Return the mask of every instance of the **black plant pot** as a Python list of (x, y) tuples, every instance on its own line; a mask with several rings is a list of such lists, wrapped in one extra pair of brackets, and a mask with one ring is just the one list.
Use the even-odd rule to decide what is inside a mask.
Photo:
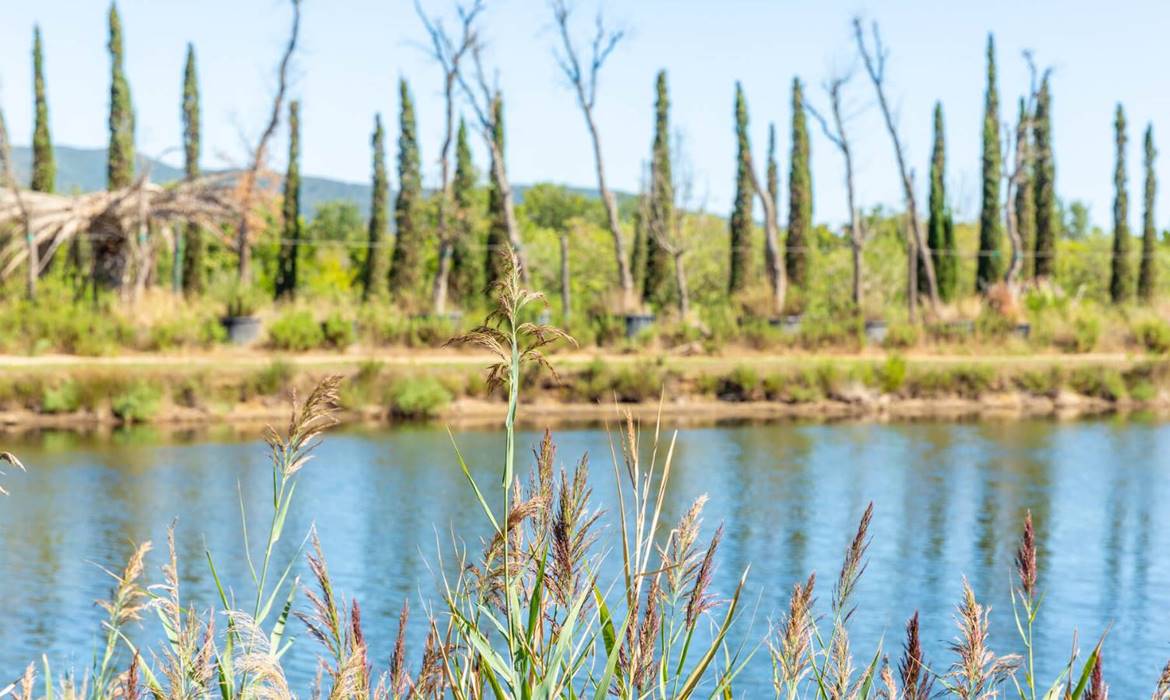
[(633, 338), (652, 326), (656, 318), (654, 314), (629, 314), (624, 317), (626, 334), (626, 338)]
[(1014, 333), (1019, 337), (1025, 339), (1029, 339), (1031, 328), (1030, 323), (1026, 322), (1016, 323), (1014, 329)]
[(240, 346), (249, 345), (258, 339), (261, 329), (261, 319), (255, 316), (228, 316), (220, 320), (227, 334), (229, 343)]
[(867, 320), (864, 324), (864, 328), (866, 337), (869, 342), (878, 345), (883, 343), (887, 335), (888, 329), (888, 323), (884, 320)]

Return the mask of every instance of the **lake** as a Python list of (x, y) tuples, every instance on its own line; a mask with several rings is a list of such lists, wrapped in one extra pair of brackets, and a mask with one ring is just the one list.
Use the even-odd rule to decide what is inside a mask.
[[(954, 422), (731, 425), (681, 430), (664, 519), (673, 524), (697, 494), (709, 493), (704, 534), (723, 522), (725, 534), (714, 585), (718, 594), (728, 595), (745, 567), (751, 563), (742, 631), (758, 639), (785, 605), (793, 582), (818, 572), (818, 607), (826, 608), (842, 554), (868, 501), (875, 503), (868, 568), (860, 583), (852, 629), (855, 649), (863, 664), (884, 634), (886, 652), (896, 660), (906, 617), (919, 609), (928, 663), (937, 670), (950, 666), (947, 645), (956, 633), (952, 614), (966, 575), (980, 600), (992, 606), (992, 649), (1002, 653), (1020, 649), (1011, 614), (1012, 561), (1025, 510), (1032, 509), (1036, 523), (1044, 601), (1037, 629), (1040, 678), (1052, 678), (1065, 659), (1076, 629), (1085, 653), (1107, 628), (1106, 675), (1116, 697), (1148, 697), (1170, 650), (1170, 424), (1131, 418), (1067, 422), (1024, 420)], [(188, 598), (206, 606), (214, 598), (202, 552), (210, 548), (225, 579), (246, 599), (246, 572), (240, 536), (240, 495), (254, 527), (261, 526), (271, 483), (266, 451), (258, 437), (164, 437), (146, 431), (95, 438), (63, 433), (0, 437), (0, 448), (18, 453), (29, 469), (4, 478), (10, 495), (0, 501), (0, 687), (46, 651), (57, 669), (89, 667), (102, 615), (93, 602), (106, 596), (111, 582), (97, 567), (120, 568), (132, 541), (154, 540), (148, 580), (159, 581), (167, 525), (176, 517), (182, 581)], [(449, 553), (453, 530), (474, 546), (485, 531), (481, 513), (453, 457), (450, 439), (442, 427), (417, 426), (388, 429), (344, 429), (330, 434), (303, 473), (287, 532), (290, 545), (316, 524), (338, 591), (359, 599), (374, 667), (385, 668), (403, 599), (416, 611), (432, 599), (437, 542)], [(583, 452), (591, 455), (595, 505), (612, 508), (615, 499), (609, 437), (603, 428), (557, 430), (558, 462), (570, 469)], [(455, 436), (482, 486), (495, 484), (503, 435), (495, 431), (455, 430)], [(296, 621), (298, 640), (289, 663), (294, 687), (308, 688), (317, 648)], [(736, 686), (744, 697), (770, 695), (770, 666), (761, 653)], [(520, 438), (525, 471), (540, 433), (524, 432)], [(423, 633), (416, 615), (410, 637), (417, 658)]]

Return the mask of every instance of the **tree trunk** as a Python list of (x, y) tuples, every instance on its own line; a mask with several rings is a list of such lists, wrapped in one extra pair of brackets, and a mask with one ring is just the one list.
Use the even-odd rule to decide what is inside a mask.
[(681, 319), (685, 322), (690, 310), (689, 292), (682, 251), (674, 253), (674, 267), (679, 296), (679, 309)]
[(778, 316), (783, 314), (786, 298), (787, 277), (782, 254), (780, 250), (778, 231), (778, 215), (767, 189), (762, 188), (749, 153), (747, 165), (753, 188), (760, 198), (764, 209), (765, 225), (766, 262), (770, 265), (769, 278), (772, 289), (773, 312)]
[(439, 243), (439, 262), (432, 292), (432, 305), (435, 314), (445, 314), (451, 266), (452, 247), (450, 239), (449, 213), (451, 196), (450, 183), (449, 151), (453, 136), (453, 123), (454, 117), (453, 96), (456, 74), (450, 71), (446, 75), (445, 92), (445, 133), (440, 154), (441, 185), (439, 195), (436, 232)]
[[(918, 285), (917, 275), (918, 271), (918, 248), (916, 238), (908, 230), (907, 235), (907, 289), (908, 319), (911, 323), (915, 323), (917, 319), (917, 307)], [(928, 272), (928, 280), (932, 279)], [(915, 226), (912, 221), (911, 227)]]
[(560, 246), (560, 263), (562, 318), (562, 322), (566, 328), (570, 326), (571, 308), (571, 286), (569, 248), (569, 235), (563, 231), (559, 238)]
[(37, 290), (37, 284), (39, 273), (39, 252), (30, 228), (27, 217), (24, 222), (25, 228), (25, 234), (28, 251), (27, 297), (31, 301), (36, 300)]
[(862, 261), (863, 243), (855, 237), (851, 241), (852, 263), (852, 296), (853, 302), (858, 312), (862, 310)]
[(506, 227), (508, 231), (509, 243), (516, 258), (519, 269), (521, 281), (525, 284), (529, 284), (529, 273), (526, 256), (520, 236), (518, 224), (515, 214), (513, 191), (509, 182), (503, 160), (504, 155), (498, 147), (489, 130), (485, 135), (492, 155), (492, 175), (500, 193), (504, 209)]
[(634, 281), (621, 230), (616, 199), (609, 190), (605, 176), (603, 159), (599, 135), (591, 111), (588, 107), (582, 106), (592, 141), (599, 189), (605, 208), (619, 274), (619, 282), (622, 292), (622, 311), (629, 312), (635, 308)]

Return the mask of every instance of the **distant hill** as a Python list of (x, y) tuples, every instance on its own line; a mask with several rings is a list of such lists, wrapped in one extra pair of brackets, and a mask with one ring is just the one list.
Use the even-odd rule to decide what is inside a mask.
[[(59, 192), (89, 192), (104, 189), (106, 185), (106, 148), (88, 149), (56, 145), (55, 152), (57, 171), (56, 187)], [(315, 214), (317, 206), (325, 202), (341, 200), (350, 201), (359, 207), (363, 217), (367, 216), (371, 197), (371, 187), (364, 183), (356, 183), (315, 176), (302, 176), (302, 206), (310, 219)], [(165, 183), (183, 178), (182, 170), (149, 158), (152, 180)], [(13, 161), (18, 178), (26, 181), (31, 167), (31, 148), (16, 145), (13, 149)], [(598, 197), (596, 189), (570, 187), (569, 190), (590, 197)], [(528, 185), (514, 184), (517, 203), (521, 202)], [(620, 201), (630, 196), (624, 193), (614, 193)]]

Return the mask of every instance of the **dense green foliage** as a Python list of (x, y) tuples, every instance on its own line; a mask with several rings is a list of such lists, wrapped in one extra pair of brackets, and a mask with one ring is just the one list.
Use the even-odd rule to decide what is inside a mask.
[(1034, 186), (1036, 223), (1033, 265), (1033, 276), (1038, 280), (1050, 279), (1055, 267), (1056, 241), (1060, 224), (1055, 192), (1055, 166), (1051, 130), (1051, 98), (1049, 80), (1046, 74), (1042, 82), (1035, 106), (1033, 141), (1035, 182)]
[(1014, 208), (1018, 231), (1022, 246), (1020, 253), (1024, 257), (1022, 270), (1026, 276), (1034, 271), (1034, 265), (1027, 265), (1029, 253), (1036, 250), (1036, 229), (1037, 225), (1036, 208), (1036, 190), (1037, 166), (1035, 146), (1031, 130), (1027, 128), (1032, 117), (1028, 114), (1025, 100), (1021, 97), (1017, 129), (1018, 141), (1017, 148), (1021, 149), (1022, 161), (1022, 168), (1016, 187)]
[(995, 45), (993, 36), (989, 35), (987, 45), (987, 83), (985, 97), (983, 125), (982, 176), (982, 200), (979, 224), (979, 242), (975, 291), (982, 291), (999, 281), (1003, 270), (1002, 252), (1001, 181), (1001, 141), (999, 129), (999, 101), (996, 80)]
[[(957, 292), (958, 254), (954, 238), (954, 227), (946, 196), (945, 166), (946, 162), (946, 150), (943, 111), (941, 103), (936, 103), (933, 118), (933, 142), (930, 172), (930, 184), (928, 208), (927, 243), (931, 253), (940, 297), (945, 301), (953, 301)], [(920, 293), (927, 293), (924, 271), (919, 273), (918, 278)]]
[(647, 250), (643, 297), (645, 301), (660, 309), (669, 305), (676, 293), (672, 284), (670, 253), (660, 243), (669, 236), (674, 224), (674, 187), (671, 152), (669, 116), (670, 107), (666, 71), (661, 70), (656, 79), (655, 124), (651, 159), (650, 184), (643, 227)]
[(108, 48), (111, 60), (111, 72), (109, 117), (108, 121), (109, 133), (107, 180), (108, 188), (112, 190), (130, 186), (134, 175), (134, 136), (135, 122), (129, 86), (125, 73), (122, 28), (116, 5), (112, 3), (109, 12), (109, 35)]
[(799, 294), (805, 291), (808, 273), (809, 247), (812, 242), (812, 185), (809, 140), (802, 87), (800, 79), (794, 77), (792, 85), (792, 135), (789, 183), (789, 211), (787, 235), (785, 250), (785, 266), (791, 289)]
[[(780, 207), (779, 194), (780, 183), (779, 174), (779, 166), (776, 153), (776, 132), (774, 123), (769, 123), (768, 136), (766, 184), (767, 192), (774, 211), (778, 212)], [(774, 265), (774, 258), (776, 251), (765, 245), (765, 269), (769, 277), (773, 276), (775, 270)], [(774, 283), (773, 279), (769, 279), (769, 283)]]
[(422, 191), (416, 119), (412, 97), (405, 79), (401, 79), (399, 85), (400, 109), (400, 129), (398, 143), (397, 169), (399, 187), (395, 204), (395, 239), (389, 273), (389, 292), (396, 300), (411, 302), (415, 300), (420, 290), (422, 249), (425, 235), (421, 221)]
[(1111, 271), (1109, 287), (1111, 300), (1115, 303), (1127, 302), (1133, 295), (1133, 281), (1130, 257), (1130, 235), (1129, 223), (1126, 160), (1126, 151), (1127, 139), (1125, 114), (1122, 106), (1117, 104), (1114, 126), (1115, 130), (1115, 164), (1114, 183), (1115, 191), (1113, 211), (1113, 246), (1111, 258)]
[(1141, 257), (1138, 282), (1138, 297), (1145, 302), (1151, 302), (1155, 293), (1157, 273), (1156, 261), (1157, 245), (1155, 222), (1155, 201), (1157, 186), (1154, 163), (1157, 155), (1154, 143), (1153, 126), (1149, 125), (1146, 130), (1144, 138), (1144, 168), (1145, 172), (1144, 183), (1143, 222)]
[(291, 299), (296, 296), (298, 285), (298, 269), (301, 253), (301, 244), (303, 236), (303, 223), (301, 219), (300, 196), (301, 198), (299, 101), (293, 100), (289, 106), (289, 148), (287, 170), (283, 186), (282, 231), (275, 289), (275, 294), (278, 299)]
[(730, 265), (728, 289), (731, 294), (739, 293), (746, 288), (752, 275), (752, 216), (754, 193), (749, 169), (750, 145), (748, 130), (748, 115), (746, 101), (741, 84), (737, 82), (735, 88), (734, 119), (736, 139), (736, 177), (733, 210), (729, 221), (730, 237)]
[(44, 72), (44, 62), (42, 38), (40, 27), (35, 25), (34, 30), (33, 63), (34, 69), (34, 108), (35, 116), (32, 149), (32, 167), (30, 189), (34, 191), (50, 193), (55, 190), (56, 170), (50, 129)]
[(372, 189), (366, 253), (362, 271), (362, 301), (381, 298), (386, 292), (387, 276), (385, 244), (388, 236), (388, 209), (389, 187), (385, 159), (385, 136), (380, 113), (375, 118), (375, 128), (371, 138), (372, 158)]
[(482, 239), (477, 234), (475, 210), (477, 205), (476, 188), (477, 175), (468, 139), (466, 124), (460, 119), (456, 141), (456, 164), (452, 187), (453, 210), (452, 233), (452, 263), (449, 292), (453, 302), (459, 306), (474, 303), (484, 291), (482, 258), (477, 254), (482, 248)]
[(506, 145), (504, 119), (504, 107), (502, 97), (497, 95), (492, 103), (492, 138), (494, 145), (491, 158), (491, 171), (488, 201), (488, 230), (486, 240), (485, 269), (485, 287), (490, 289), (504, 276), (507, 263), (504, 253), (511, 250), (503, 185), (497, 177), (497, 166), (502, 167), (496, 160), (496, 152), (503, 159)]
[[(185, 177), (190, 180), (200, 175), (201, 134), (199, 92), (194, 45), (188, 44), (184, 73), (182, 109)], [(205, 242), (203, 232), (197, 224), (192, 223), (187, 226), (180, 236), (179, 256), (182, 261), (181, 284), (183, 291), (189, 295), (197, 295), (204, 291), (206, 284), (206, 273), (204, 259)]]

